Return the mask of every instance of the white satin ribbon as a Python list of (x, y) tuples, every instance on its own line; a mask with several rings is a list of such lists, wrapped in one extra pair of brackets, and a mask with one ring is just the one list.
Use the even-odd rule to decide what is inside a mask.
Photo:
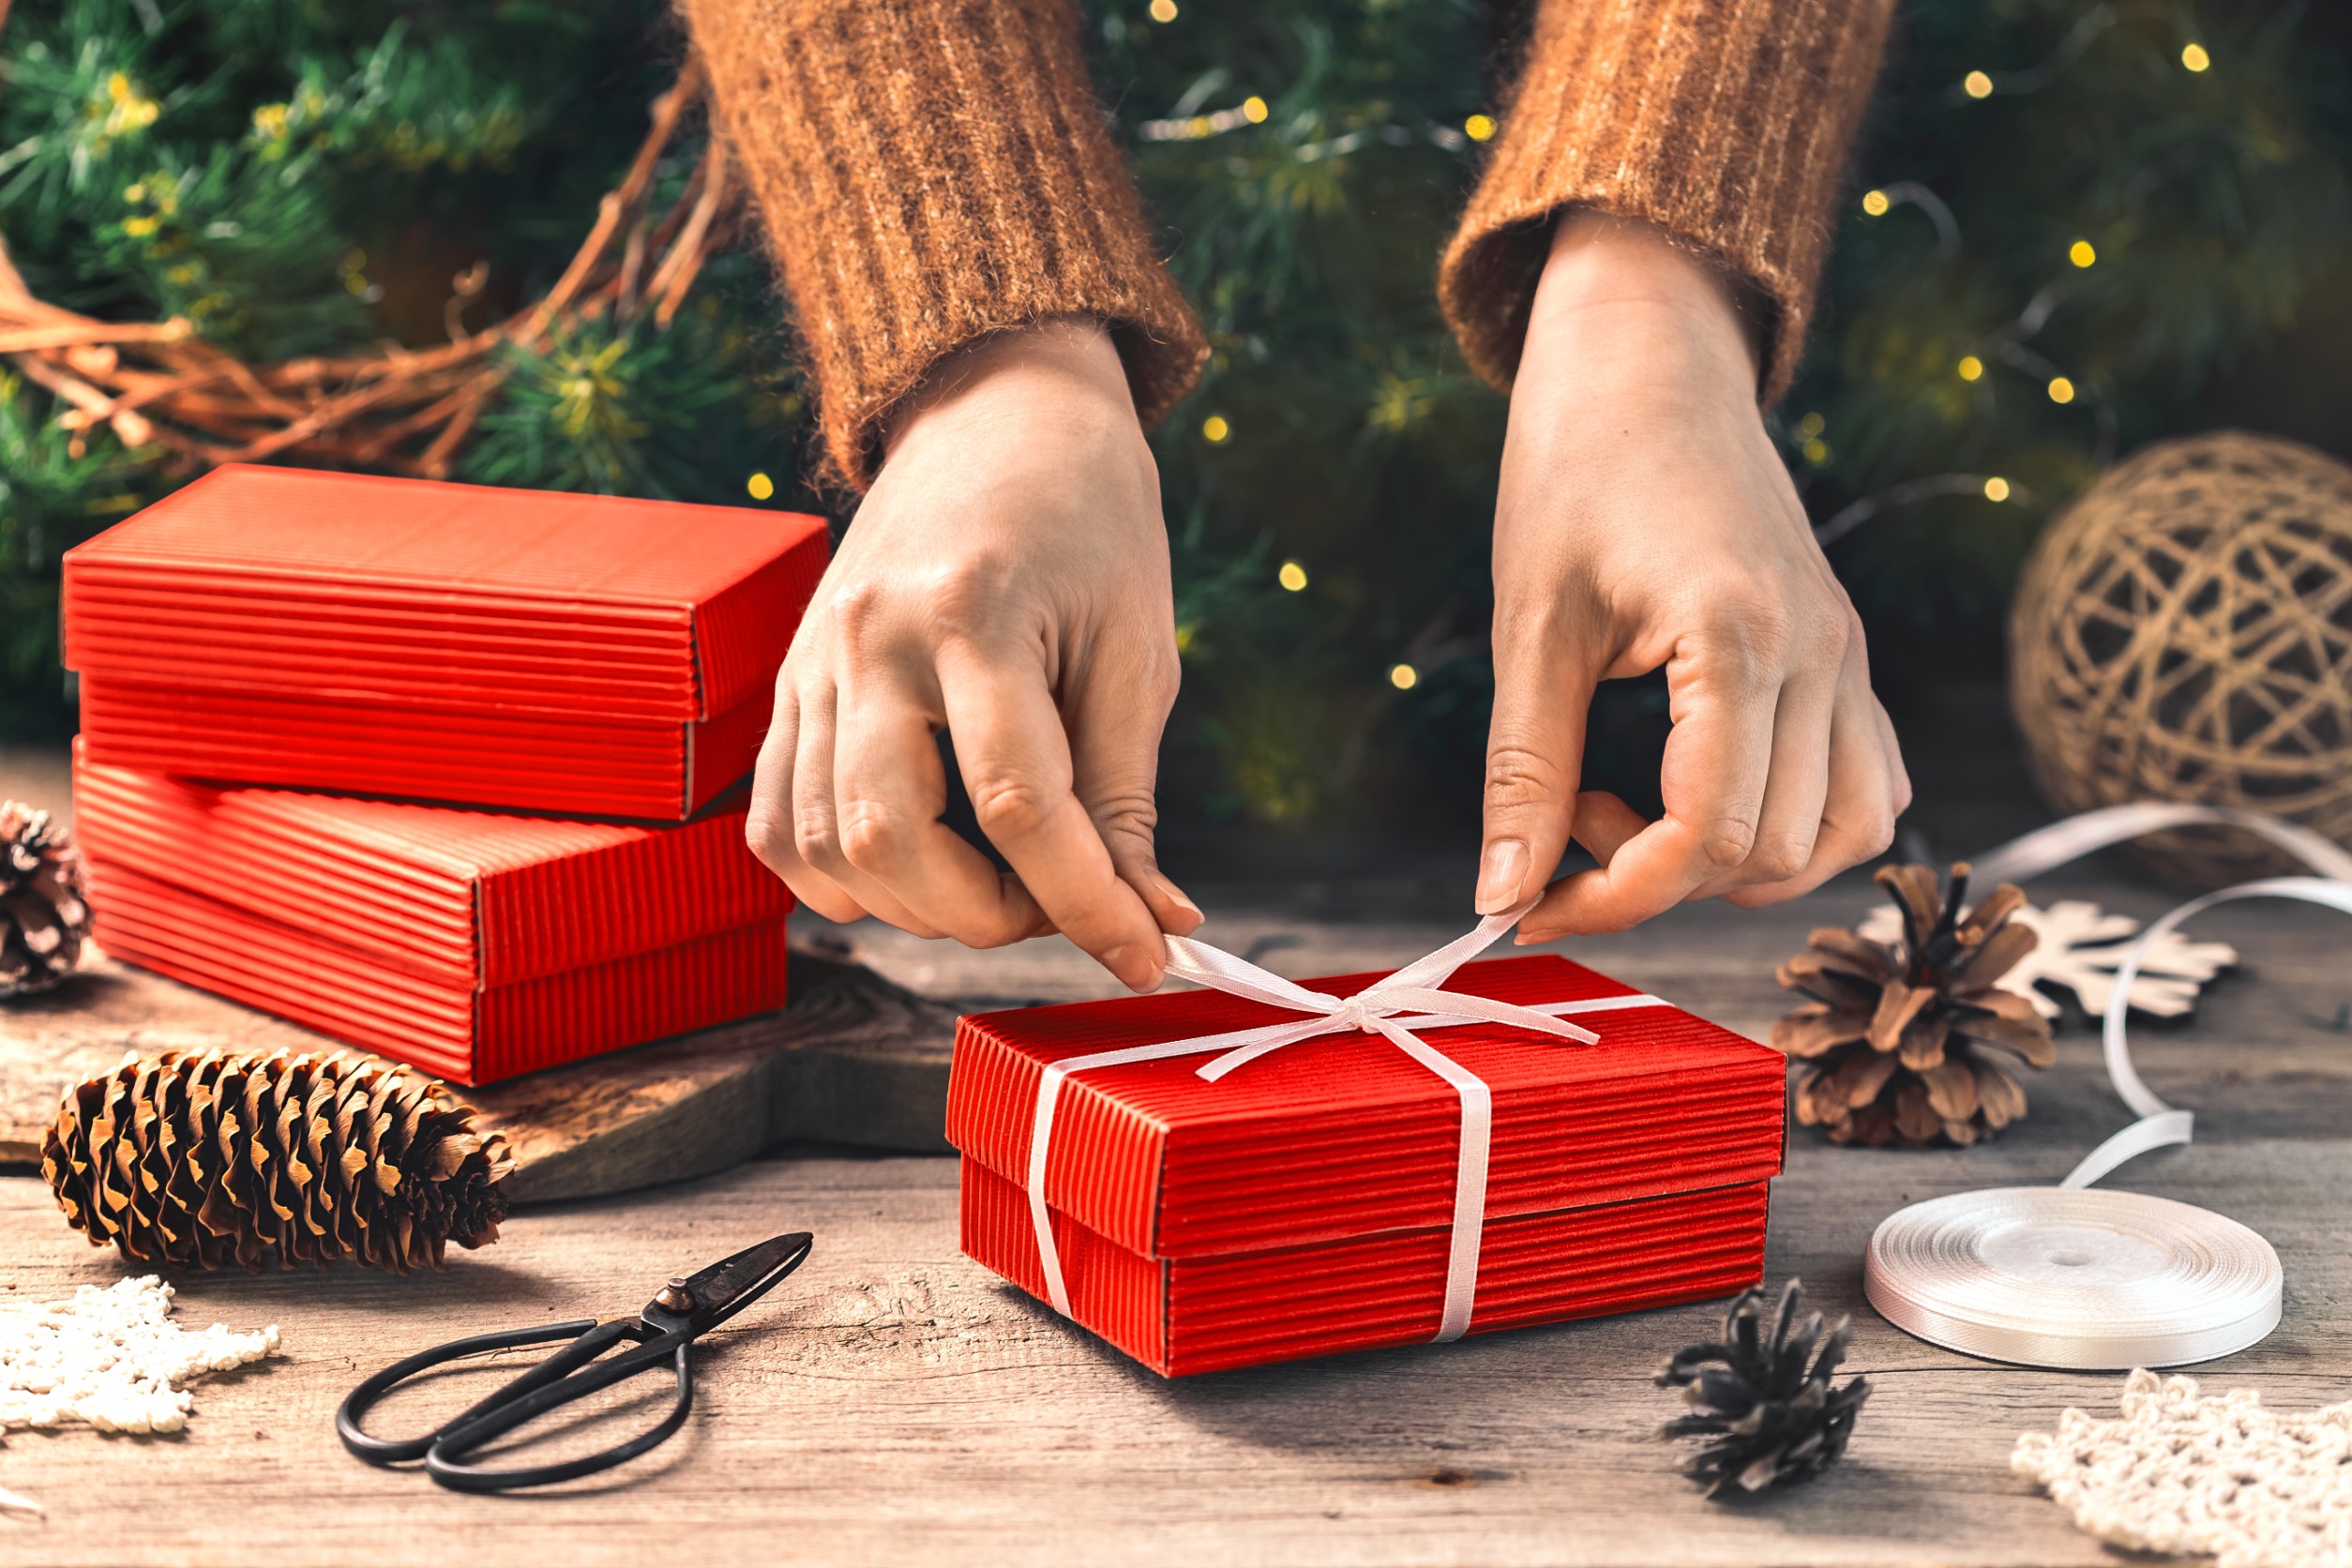
[(2188, 920), (2219, 904), (2254, 897), (2284, 897), (2352, 912), (2352, 852), (2310, 829), (2258, 812), (2230, 807), (2148, 802), (2088, 810), (2013, 839), (1973, 862), (1970, 880), (1979, 887), (2028, 880), (2090, 853), (2147, 834), (2187, 826), (2230, 826), (2253, 833), (2294, 855), (2318, 875), (2255, 880), (2202, 896), (2170, 911), (2140, 932), (2118, 965), (2103, 1022), (2103, 1058), (2113, 1084), (2138, 1119), (2086, 1155), (2058, 1185), (2068, 1188), (2086, 1188), (2127, 1161), (2151, 1150), (2192, 1141), (2194, 1113), (2167, 1104), (2146, 1086), (2131, 1060), (2126, 1032), (2131, 985), (2155, 944)]
[(1297, 1020), (1063, 1059), (1044, 1067), (1035, 1102), (1026, 1185), (1033, 1226), (1051, 1304), (1066, 1318), (1072, 1310), (1045, 1193), (1046, 1168), (1061, 1087), (1071, 1074), (1090, 1069), (1216, 1053), (1197, 1074), (1212, 1082), (1266, 1054), (1312, 1038), (1352, 1030), (1380, 1035), (1453, 1086), (1460, 1103), (1461, 1123), (1444, 1304), (1436, 1341), (1455, 1340), (1468, 1330), (1474, 1304), (1492, 1133), (1491, 1094), (1485, 1082), (1420, 1039), (1415, 1033), (1484, 1021), (1510, 1025), (1584, 1044), (1598, 1043), (1600, 1035), (1563, 1021), (1564, 1017), (1668, 1004), (1646, 994), (1525, 1006), (1440, 988), (1455, 971), (1514, 927), (1526, 907), (1483, 919), (1473, 930), (1404, 967), (1352, 997), (1337, 997), (1309, 989), (1212, 945), (1175, 936), (1165, 938), (1168, 973), (1241, 998), (1308, 1015)]

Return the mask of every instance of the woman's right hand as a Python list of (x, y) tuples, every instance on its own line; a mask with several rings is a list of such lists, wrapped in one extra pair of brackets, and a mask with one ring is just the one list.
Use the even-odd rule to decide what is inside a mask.
[[(1163, 976), (1162, 932), (1189, 933), (1201, 913), (1156, 867), (1154, 787), (1158, 745), (1178, 684), (1168, 550), (1153, 465), (1115, 347), (1098, 323), (1054, 322), (986, 339), (942, 363), (893, 418), (879, 475), (818, 588), (778, 677), (775, 716), (757, 765), (747, 834), (752, 849), (808, 907), (837, 922), (872, 914), (917, 934), (988, 948), (1058, 928), (1135, 990), (1151, 990)], [(1013, 868), (1006, 875), (942, 822), (947, 787), (935, 735), (947, 729), (980, 826)]]

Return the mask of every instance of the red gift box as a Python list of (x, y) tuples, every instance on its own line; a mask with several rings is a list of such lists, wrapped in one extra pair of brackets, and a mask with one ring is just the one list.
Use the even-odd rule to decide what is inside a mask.
[(477, 1084), (784, 1005), (789, 892), (747, 851), (740, 799), (680, 827), (569, 822), (254, 788), (219, 788), (96, 764), (83, 755), (75, 767), (76, 832), (88, 856), (96, 938), (111, 954), (463, 1083)]
[(83, 732), (93, 762), (170, 774), (583, 814), (683, 821), (748, 772), (768, 720), (773, 678), (827, 556), (823, 520), (797, 514), (227, 465), (68, 552), (64, 560), (63, 626), (68, 664), (80, 672)]
[[(1447, 1325), (1470, 1093), (1380, 1036), (1351, 1031), (1293, 1042), (1206, 1082), (1203, 1054), (1083, 1068), (1063, 1078), (1050, 1105), (1041, 1191), (1073, 1319), (1159, 1372), (1178, 1375), (1432, 1339)], [(1786, 1067), (1781, 1055), (1567, 960), (1545, 955), (1469, 964), (1444, 983), (1447, 991), (1529, 1006), (1571, 1003), (1601, 1040), (1582, 1045), (1498, 1022), (1413, 1029), (1415, 1035), (1491, 1096), (1490, 1140), (1463, 1285), (1476, 1281), (1459, 1326), (1474, 1333), (1727, 1295), (1761, 1278), (1769, 1179), (1781, 1168)], [(1206, 990), (1003, 1012), (961, 1019), (950, 1082), (946, 1135), (964, 1156), (960, 1226), (966, 1253), (1040, 1299), (1052, 1298), (1029, 1187), (1048, 1063), (1298, 1020), (1280, 1007)], [(1299, 983), (1332, 997), (1351, 997), (1387, 977), (1357, 974)]]

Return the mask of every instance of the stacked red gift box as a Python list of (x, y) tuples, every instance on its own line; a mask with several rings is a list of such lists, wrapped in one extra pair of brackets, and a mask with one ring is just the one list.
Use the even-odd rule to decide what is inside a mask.
[(792, 514), (235, 466), (211, 474), (67, 555), (63, 637), (83, 694), (76, 779), (78, 834), (89, 857), (98, 940), (113, 954), (462, 1082), (479, 1083), (782, 1005), (788, 893), (744, 847), (744, 779), (765, 730), (775, 673), (826, 557), (822, 520)]

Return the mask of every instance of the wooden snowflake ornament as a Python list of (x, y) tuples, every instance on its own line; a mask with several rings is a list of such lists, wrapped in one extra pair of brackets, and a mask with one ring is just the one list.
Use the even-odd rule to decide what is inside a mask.
[[(2141, 923), (2081, 900), (2061, 900), (2044, 909), (2024, 903), (2010, 915), (2010, 924), (2034, 931), (2038, 942), (1994, 984), (2027, 1000), (2046, 1018), (2058, 1020), (2062, 1007), (2045, 987), (2058, 987), (2072, 993), (2085, 1013), (2094, 1018), (2103, 1015), (2112, 996), (2115, 975)], [(2194, 941), (2171, 931), (2150, 947), (2129, 991), (2132, 1009), (2153, 1017), (2180, 1018), (2193, 1011), (2203, 986), (2239, 961), (2235, 949), (2227, 943)], [(1900, 912), (1891, 904), (1872, 908), (1857, 929), (1857, 935), (1880, 943), (1901, 941), (1904, 927)]]

